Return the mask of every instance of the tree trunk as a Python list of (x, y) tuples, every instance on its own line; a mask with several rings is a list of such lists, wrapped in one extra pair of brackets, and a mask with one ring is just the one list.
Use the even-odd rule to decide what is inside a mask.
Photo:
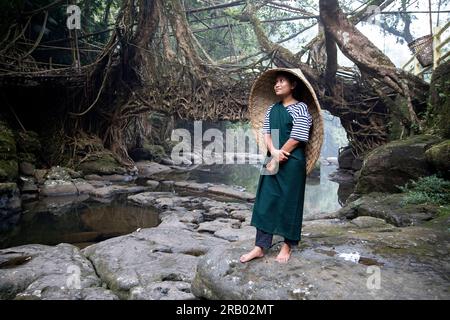
[(332, 37), (339, 47), (342, 52), (357, 65), (361, 72), (377, 79), (388, 86), (406, 99), (409, 115), (409, 121), (412, 126), (417, 125), (421, 131), (421, 123), (417, 116), (411, 100), (418, 97), (423, 99), (424, 89), (428, 89), (428, 85), (423, 81), (416, 77), (412, 77), (402, 70), (396, 68), (394, 64), (355, 27), (345, 16), (339, 6), (337, 0), (320, 0), (319, 4), (320, 10), (320, 16), (327, 32)]

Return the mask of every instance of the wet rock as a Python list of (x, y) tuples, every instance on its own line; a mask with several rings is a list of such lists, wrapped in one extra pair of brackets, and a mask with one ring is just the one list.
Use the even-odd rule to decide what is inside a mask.
[(127, 170), (121, 166), (119, 162), (115, 159), (110, 151), (105, 150), (100, 152), (90, 154), (89, 159), (83, 162), (76, 167), (76, 171), (77, 170), (81, 171), (83, 176), (91, 174), (100, 175), (126, 174)]
[(209, 210), (214, 209), (220, 209), (224, 210), (228, 212), (231, 212), (235, 210), (247, 210), (252, 209), (253, 205), (249, 203), (227, 202), (223, 202), (206, 198), (202, 203), (202, 204), (204, 208)]
[(191, 292), (190, 287), (190, 283), (185, 282), (181, 281), (158, 281), (150, 284), (144, 287), (136, 287), (130, 290), (130, 300), (195, 300), (196, 298)]
[(140, 161), (136, 163), (136, 165), (138, 169), (138, 177), (141, 178), (150, 178), (157, 175), (166, 174), (173, 171), (170, 167), (153, 162), (149, 161)]
[(351, 170), (352, 168), (353, 161), (355, 158), (354, 154), (353, 154), (350, 146), (345, 146), (342, 151), (339, 152), (338, 160), (339, 168), (343, 169), (347, 169)]
[[(304, 236), (299, 247), (293, 249), (291, 258), (287, 264), (280, 264), (274, 260), (280, 248), (279, 244), (268, 250), (265, 257), (243, 264), (239, 262), (239, 257), (254, 247), (254, 240), (234, 242), (229, 245), (214, 247), (205, 255), (200, 258), (191, 289), (196, 297), (210, 299), (234, 299), (238, 300), (263, 299), (297, 300), (312, 299), (450, 299), (448, 290), (449, 280), (446, 276), (449, 261), (448, 252), (448, 237), (443, 233), (438, 235), (429, 229), (412, 227), (402, 228), (401, 232), (379, 233), (370, 228), (361, 229), (350, 223), (311, 221), (307, 223), (309, 232), (322, 228), (320, 237)], [(391, 247), (395, 244), (397, 249)]]
[(19, 186), (21, 190), (22, 193), (38, 193), (38, 188), (34, 180), (34, 178), (30, 177), (25, 177), (21, 176), (19, 179)]
[(29, 245), (0, 250), (0, 298), (5, 299), (83, 299), (89, 298), (106, 299), (117, 299), (117, 297), (108, 290), (101, 287), (101, 282), (90, 262), (82, 255), (76, 247), (68, 244), (61, 244), (55, 247), (39, 245)]
[(252, 213), (253, 212), (249, 210), (245, 210), (239, 209), (237, 210), (233, 210), (230, 212), (230, 216), (235, 219), (236, 219), (242, 222), (243, 221), (244, 221), (249, 217), (251, 217)]
[(149, 180), (147, 182), (146, 180), (146, 185), (150, 187), (150, 190), (156, 190), (160, 184), (160, 182), (159, 181)]
[(182, 209), (178, 210), (170, 210), (160, 213), (160, 217), (162, 221), (165, 221), (166, 219), (170, 219), (174, 218), (183, 223), (187, 223), (196, 224), (202, 223), (204, 220), (203, 215), (204, 211), (202, 210), (195, 210), (197, 209), (191, 210)]
[(45, 178), (47, 174), (47, 170), (43, 169), (36, 169), (34, 172), (34, 178), (35, 178), (37, 183), (39, 184), (43, 184), (45, 182)]
[(174, 186), (175, 182), (176, 181), (170, 180), (165, 180), (160, 183), (165, 187), (170, 187)]
[(129, 182), (134, 180), (135, 178), (129, 175), (123, 175), (116, 174), (112, 175), (103, 175), (100, 180), (102, 180), (114, 182)]
[(136, 148), (130, 151), (129, 156), (136, 162), (142, 160), (149, 160), (157, 162), (161, 162), (162, 159), (167, 159), (167, 155), (163, 147), (162, 146), (145, 143), (144, 144), (142, 148)]
[(160, 163), (164, 165), (168, 165), (170, 166), (175, 164), (175, 162), (169, 158), (162, 158), (160, 162)]
[(439, 172), (441, 176), (446, 179), (450, 179), (450, 140), (446, 140), (438, 144), (434, 145), (425, 152), (425, 155), (427, 160), (435, 170)]
[(156, 200), (157, 199), (161, 197), (169, 197), (173, 195), (171, 192), (143, 192), (145, 193), (140, 193), (135, 195), (129, 196), (127, 199), (132, 202), (143, 206), (149, 206), (154, 205), (154, 204)]
[(231, 227), (220, 229), (214, 232), (214, 236), (223, 239), (227, 240), (231, 242), (238, 241), (251, 240), (249, 239), (255, 240), (256, 230), (254, 227), (248, 226), (243, 226), (242, 224), (241, 228), (235, 228)]
[[(420, 177), (431, 175), (433, 170), (426, 160), (425, 153), (431, 146), (441, 140), (439, 137), (430, 135), (419, 135), (403, 140), (394, 141), (376, 148), (369, 153), (366, 157), (355, 189), (355, 193), (365, 194), (371, 192), (400, 192), (399, 186), (403, 186), (410, 180), (416, 180)], [(407, 157), (407, 162), (404, 161)]]
[(73, 180), (73, 182), (77, 190), (77, 194), (88, 194), (94, 191), (95, 189), (96, 188), (89, 183), (81, 179), (77, 179), (79, 180)]
[(83, 250), (84, 254), (90, 259), (102, 280), (119, 296), (123, 299), (132, 299), (154, 297), (155, 289), (161, 282), (174, 281), (179, 282), (181, 286), (172, 286), (170, 296), (174, 298), (185, 298), (186, 288), (194, 276), (198, 258), (213, 247), (228, 242), (214, 237), (185, 230), (157, 227), (149, 229), (143, 229), (128, 235), (107, 240), (89, 247)]
[(205, 212), (204, 214), (205, 220), (208, 221), (213, 221), (220, 218), (226, 218), (230, 217), (230, 213), (226, 210), (221, 208), (212, 208)]
[(214, 193), (216, 194), (228, 196), (248, 201), (253, 200), (255, 199), (255, 195), (251, 193), (243, 191), (237, 190), (235, 188), (228, 186), (222, 185), (224, 186), (213, 186), (208, 188), (208, 192)]
[(210, 221), (201, 223), (196, 231), (199, 232), (205, 232), (214, 234), (217, 231), (227, 228), (233, 228), (237, 229), (240, 228), (241, 224), (239, 220), (233, 219), (228, 219), (220, 218), (213, 221)]
[(437, 216), (439, 207), (435, 205), (419, 204), (413, 204), (403, 205), (402, 202), (405, 194), (387, 194), (375, 192), (363, 196), (354, 201), (349, 203), (337, 212), (338, 216), (343, 218), (352, 219), (359, 216), (369, 216), (382, 219), (389, 223), (398, 227), (403, 226), (418, 225), (430, 220)]
[(205, 191), (213, 184), (209, 183), (198, 183), (194, 181), (178, 181), (174, 183), (175, 188), (176, 187), (180, 187), (196, 191)]
[(84, 179), (89, 181), (93, 180), (94, 181), (101, 181), (103, 180), (102, 176), (94, 174), (89, 174), (84, 176)]
[(303, 217), (303, 221), (307, 221), (325, 219), (333, 219), (341, 217), (338, 211), (333, 211), (335, 212), (322, 212), (310, 213), (307, 215)]
[(78, 194), (78, 191), (75, 185), (72, 181), (58, 180), (46, 180), (41, 188), (41, 194), (44, 196), (57, 196), (74, 195)]
[(353, 224), (354, 224), (360, 228), (377, 228), (390, 229), (395, 228), (391, 225), (386, 223), (386, 221), (382, 219), (366, 216), (361, 216), (351, 220), (352, 225)]
[(90, 195), (97, 198), (110, 198), (115, 195), (117, 194), (128, 193), (138, 193), (143, 191), (147, 189), (146, 188), (142, 186), (110, 185), (112, 186), (107, 186), (95, 189), (89, 192)]
[(68, 168), (67, 168), (56, 166), (57, 167), (53, 167), (47, 172), (46, 179), (51, 180), (71, 180), (72, 177), (71, 176), (69, 172)]
[(202, 199), (197, 198), (189, 196), (176, 196), (170, 192), (146, 192), (127, 197), (128, 199), (134, 203), (145, 206), (153, 206), (159, 209), (164, 210), (172, 209), (178, 206), (189, 208), (194, 208), (201, 205)]
[(442, 63), (433, 71), (428, 96), (425, 126), (437, 134), (446, 138), (450, 138), (450, 100), (447, 98), (450, 96), (450, 92), (448, 80), (450, 77), (450, 63), (446, 62)]

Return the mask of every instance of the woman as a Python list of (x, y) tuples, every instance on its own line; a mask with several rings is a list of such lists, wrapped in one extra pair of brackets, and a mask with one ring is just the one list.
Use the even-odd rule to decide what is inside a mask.
[[(302, 81), (289, 72), (279, 71), (276, 75), (274, 87), (275, 93), (279, 101), (267, 109), (263, 130), (265, 142), (270, 156), (266, 158), (266, 174), (260, 176), (252, 217), (251, 224), (257, 228), (255, 245), (254, 249), (239, 258), (242, 263), (264, 256), (264, 250), (271, 247), (273, 234), (284, 236), (284, 242), (275, 260), (281, 263), (286, 263), (290, 258), (292, 247), (297, 245), (300, 240), (306, 175), (305, 146), (309, 138), (309, 131), (312, 124), (312, 118), (305, 103), (298, 100), (296, 94)], [(278, 150), (276, 146), (282, 146)]]

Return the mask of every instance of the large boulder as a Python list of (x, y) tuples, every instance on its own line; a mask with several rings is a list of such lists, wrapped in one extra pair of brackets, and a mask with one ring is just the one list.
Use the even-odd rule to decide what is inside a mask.
[(359, 221), (354, 224), (332, 219), (305, 222), (302, 242), (298, 248), (293, 249), (291, 258), (287, 264), (280, 264), (274, 260), (281, 245), (276, 245), (267, 251), (264, 257), (244, 264), (239, 262), (239, 257), (253, 248), (254, 244), (253, 240), (235, 242), (228, 245), (211, 248), (208, 253), (200, 258), (191, 288), (194, 295), (200, 298), (213, 299), (255, 300), (264, 299), (297, 300), (312, 299), (450, 299), (450, 294), (448, 289), (450, 282), (447, 276), (449, 259), (449, 240), (446, 231), (438, 233), (428, 228), (411, 227), (405, 228), (388, 227), (379, 221)]
[(426, 123), (430, 132), (441, 135), (446, 138), (450, 138), (450, 80), (450, 62), (446, 62), (437, 67), (433, 72), (432, 78), (430, 83), (429, 100), (427, 106), (428, 106), (426, 114)]
[(92, 265), (80, 252), (76, 247), (68, 244), (61, 244), (54, 247), (41, 245), (29, 245), (0, 250), (0, 299), (67, 300), (78, 300), (117, 299), (116, 295), (104, 288)]
[(88, 247), (82, 251), (94, 265), (98, 275), (121, 299), (195, 299), (190, 290), (190, 283), (194, 277), (198, 259), (212, 248), (229, 242), (206, 234), (201, 234), (178, 228), (160, 226), (155, 228), (141, 230), (125, 236), (110, 239)]
[(433, 174), (434, 170), (430, 164), (426, 160), (425, 152), (433, 145), (442, 141), (439, 137), (431, 135), (419, 135), (403, 140), (397, 140), (376, 148), (369, 153), (365, 158), (363, 164), (354, 193), (359, 194), (365, 194), (371, 192), (391, 192), (393, 193), (402, 191), (397, 186), (403, 186), (410, 180), (416, 180), (420, 177), (427, 176)]
[(434, 145), (425, 152), (426, 160), (432, 165), (434, 169), (442, 175), (446, 179), (450, 180), (450, 140), (446, 140), (438, 144)]
[(431, 204), (406, 204), (404, 193), (397, 193), (391, 194), (374, 192), (369, 194), (364, 195), (357, 199), (348, 203), (342, 208), (337, 211), (336, 215), (342, 218), (352, 219), (365, 216), (383, 219), (387, 222), (396, 226), (402, 227), (422, 224), (436, 217), (439, 211), (440, 206)]
[(134, 149), (129, 152), (130, 157), (135, 161), (145, 160), (149, 160), (157, 162), (161, 162), (162, 160), (167, 158), (167, 154), (162, 146), (145, 143), (143, 147), (137, 148)]
[(118, 161), (114, 158), (111, 152), (106, 150), (91, 154), (87, 160), (78, 165), (76, 169), (80, 171), (85, 175), (94, 174), (103, 175), (124, 174), (126, 173), (126, 169), (122, 167)]

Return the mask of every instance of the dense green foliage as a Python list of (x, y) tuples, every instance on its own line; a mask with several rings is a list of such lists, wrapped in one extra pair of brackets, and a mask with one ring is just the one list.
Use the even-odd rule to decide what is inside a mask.
[(404, 186), (398, 186), (402, 191), (406, 193), (406, 197), (402, 204), (429, 204), (446, 205), (450, 204), (450, 181), (440, 178), (435, 175), (423, 177), (416, 181), (412, 181), (408, 183)]

